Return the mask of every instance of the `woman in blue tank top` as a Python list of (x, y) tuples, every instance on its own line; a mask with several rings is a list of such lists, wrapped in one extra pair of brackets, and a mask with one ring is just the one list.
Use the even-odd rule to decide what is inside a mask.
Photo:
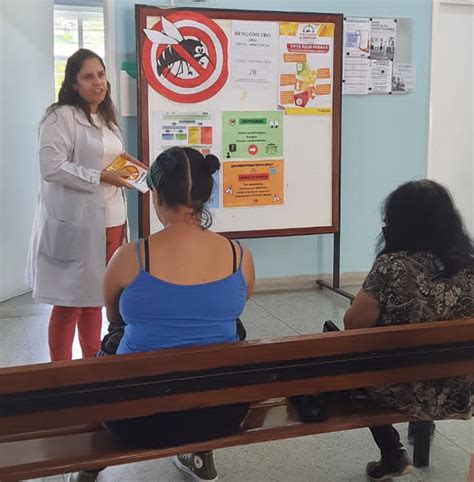
[[(163, 229), (144, 240), (122, 246), (111, 260), (105, 275), (104, 290), (108, 319), (112, 326), (124, 326), (123, 335), (118, 345), (117, 354), (150, 351), (161, 349), (238, 341), (237, 320), (244, 310), (246, 300), (252, 294), (255, 278), (252, 256), (248, 249), (209, 230), (212, 220), (205, 206), (209, 199), (214, 185), (213, 175), (220, 167), (219, 159), (212, 155), (205, 156), (193, 149), (176, 147), (163, 152), (151, 166), (148, 177), (155, 209)], [(168, 413), (107, 423), (109, 428), (127, 441), (144, 446), (172, 445), (203, 440), (236, 433), (249, 407), (243, 403), (228, 406)], [(175, 459), (176, 465), (199, 480), (215, 480), (216, 475), (211, 451), (197, 454), (182, 454)]]

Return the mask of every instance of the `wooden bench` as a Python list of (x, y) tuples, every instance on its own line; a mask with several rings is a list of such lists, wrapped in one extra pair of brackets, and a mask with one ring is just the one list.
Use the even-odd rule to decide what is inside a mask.
[[(179, 453), (200, 451), (314, 434), (318, 434), (409, 421), (410, 416), (378, 407), (368, 400), (357, 400), (350, 404), (334, 402), (330, 406), (328, 420), (320, 423), (300, 423), (286, 397), (314, 392), (329, 392), (396, 383), (456, 376), (474, 376), (474, 319), (320, 334), (146, 353), (6, 368), (0, 370), (0, 480), (4, 482), (60, 474), (82, 469), (92, 469), (171, 456)], [(241, 432), (234, 435), (208, 441), (167, 448), (151, 449), (130, 449), (98, 425), (102, 421), (146, 415), (158, 412), (222, 405), (250, 401), (252, 405)], [(426, 429), (420, 440), (415, 441), (415, 463), (428, 465), (426, 448), (430, 441)]]

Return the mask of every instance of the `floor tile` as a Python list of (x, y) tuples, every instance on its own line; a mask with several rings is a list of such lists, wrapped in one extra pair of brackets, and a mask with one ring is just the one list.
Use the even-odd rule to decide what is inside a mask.
[(259, 306), (270, 312), (274, 316), (286, 324), (300, 334), (313, 333), (318, 333), (322, 331), (323, 322), (327, 320), (333, 320), (338, 326), (342, 328), (342, 317), (349, 305), (345, 299), (339, 296), (334, 301), (335, 295), (332, 293), (328, 293), (317, 290), (307, 290), (309, 291), (259, 294), (254, 297), (253, 301)]
[(247, 332), (247, 340), (253, 339), (270, 338), (289, 336), (297, 334), (296, 330), (287, 324), (281, 321), (268, 310), (258, 304), (258, 296), (253, 300), (248, 301), (244, 312), (241, 318)]

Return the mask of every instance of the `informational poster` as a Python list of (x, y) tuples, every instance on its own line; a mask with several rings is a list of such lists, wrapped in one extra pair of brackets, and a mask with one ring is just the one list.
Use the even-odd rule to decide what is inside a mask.
[[(201, 152), (204, 156), (208, 154), (220, 155), (220, 146), (216, 142), (216, 137), (214, 120), (212, 112), (155, 112), (154, 117), (154, 158), (156, 158), (162, 151), (171, 147), (191, 147)], [(214, 174), (214, 189), (207, 207), (214, 208), (219, 207), (219, 171)]]
[(370, 50), (369, 46), (371, 22), (369, 18), (357, 18), (351, 17), (345, 19), (344, 23), (343, 68), (343, 94), (363, 95), (368, 94), (370, 66)]
[(283, 156), (283, 112), (279, 111), (252, 111), (242, 112), (237, 111), (233, 112), (223, 112), (222, 117), (222, 160), (233, 159), (248, 159), (277, 158)]
[(411, 64), (401, 63), (393, 63), (392, 84), (392, 93), (397, 94), (408, 93), (412, 92), (415, 88), (416, 80), (416, 75), (415, 66)]
[(343, 80), (343, 94), (348, 95), (364, 95), (368, 93), (369, 86), (370, 66), (370, 60), (365, 57), (345, 57), (344, 61)]
[(300, 115), (331, 115), (332, 109), (333, 81), (334, 29), (334, 24), (326, 23), (311, 23), (281, 22), (279, 27), (280, 37), (279, 92), (279, 104), (287, 114)]
[(204, 154), (211, 153), (214, 141), (214, 126), (212, 114), (208, 112), (158, 112), (155, 116), (155, 146), (161, 150), (174, 146), (189, 147), (195, 148)]
[(385, 94), (391, 92), (392, 78), (392, 66), (393, 62), (390, 60), (371, 60), (370, 65), (370, 81), (369, 92), (372, 94)]
[(276, 82), (278, 71), (278, 22), (240, 21), (233, 20), (229, 49), (230, 67), (230, 79), (232, 87), (242, 89), (271, 88)]
[(283, 172), (283, 159), (273, 160), (233, 161), (223, 163), (223, 208), (242, 207), (273, 206), (283, 204), (284, 179)]
[(215, 96), (226, 84), (228, 77), (228, 40), (224, 31), (214, 20), (198, 12), (185, 10), (183, 11), (174, 11), (166, 15), (161, 15), (158, 21), (149, 28), (142, 30), (146, 37), (143, 44), (142, 53), (142, 66), (145, 77), (149, 85), (160, 95), (172, 101), (180, 103), (196, 103), (205, 101)]
[(373, 19), (371, 23), (370, 36), (370, 56), (372, 60), (393, 60), (395, 55), (396, 39), (396, 19)]
[(368, 57), (370, 54), (369, 44), (371, 27), (371, 22), (369, 18), (358, 18), (350, 17), (345, 19), (344, 24), (344, 43), (343, 47), (345, 55), (359, 57)]

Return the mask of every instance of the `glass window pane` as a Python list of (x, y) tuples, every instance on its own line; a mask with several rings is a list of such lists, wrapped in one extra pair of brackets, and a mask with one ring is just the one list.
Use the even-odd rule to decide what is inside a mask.
[(78, 32), (76, 28), (76, 30), (64, 29), (59, 29), (59, 28), (54, 30), (54, 39), (55, 43), (73, 43), (73, 42), (77, 43), (78, 41)]
[(83, 35), (84, 43), (87, 44), (104, 44), (104, 32), (102, 31), (88, 31), (84, 30)]
[(102, 44), (97, 44), (93, 43), (95, 44), (84, 44), (84, 48), (92, 50), (94, 52), (101, 57), (104, 58), (105, 51), (103, 42)]
[(64, 78), (64, 74), (66, 65), (66, 61), (64, 60), (56, 60), (55, 63), (55, 98), (57, 101), (58, 94), (62, 83)]
[(73, 43), (61, 43), (55, 42), (54, 47), (54, 55), (57, 56), (64, 56), (68, 57), (73, 54), (77, 49), (78, 51), (79, 46), (77, 42)]
[(83, 21), (83, 29), (85, 30), (89, 30), (104, 31), (104, 25), (103, 16), (101, 15), (96, 15), (92, 16), (84, 16)]
[(59, 12), (55, 12), (54, 19), (54, 29), (76, 30), (77, 32), (78, 26), (78, 22), (77, 17), (67, 16), (64, 15)]
[(55, 74), (63, 74), (65, 73), (66, 63), (68, 61), (64, 60), (56, 60), (55, 63)]

